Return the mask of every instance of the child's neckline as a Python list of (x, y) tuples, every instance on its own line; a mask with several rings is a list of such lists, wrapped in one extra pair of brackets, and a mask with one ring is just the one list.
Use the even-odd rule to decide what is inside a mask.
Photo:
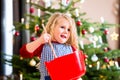
[(53, 43), (58, 43), (61, 44), (59, 42), (55, 41), (50, 41)]

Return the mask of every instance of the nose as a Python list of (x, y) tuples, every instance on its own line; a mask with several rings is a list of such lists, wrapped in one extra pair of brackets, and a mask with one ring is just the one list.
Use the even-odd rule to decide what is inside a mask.
[(65, 29), (64, 32), (67, 33), (69, 32), (68, 29)]

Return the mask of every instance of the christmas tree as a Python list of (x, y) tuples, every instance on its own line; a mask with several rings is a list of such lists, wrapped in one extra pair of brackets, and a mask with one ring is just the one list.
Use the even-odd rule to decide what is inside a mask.
[[(67, 13), (69, 15), (76, 21), (76, 25), (79, 38), (79, 44), (80, 50), (81, 50), (87, 55), (87, 59), (85, 61), (87, 70), (86, 73), (81, 79), (86, 80), (116, 80), (120, 79), (120, 75), (119, 77), (120, 71), (119, 66), (117, 60), (117, 59), (120, 55), (120, 53), (119, 55), (120, 50), (112, 50), (109, 48), (108, 41), (106, 37), (107, 35), (111, 35), (111, 39), (116, 40), (117, 40), (118, 36), (119, 36), (114, 30), (112, 34), (109, 34), (109, 28), (114, 27), (118, 27), (118, 25), (114, 24), (107, 23), (107, 21), (105, 21), (101, 16), (101, 22), (90, 22), (90, 20), (82, 17), (86, 15), (86, 13), (84, 12), (79, 12), (80, 10), (80, 6), (75, 5), (77, 4), (81, 4), (83, 0), (63, 0), (59, 1), (55, 0), (44, 0), (42, 4), (40, 3), (43, 1), (39, 1), (33, 2), (34, 1), (28, 2), (30, 1), (26, 2), (27, 8), (27, 14), (25, 14), (25, 17), (21, 19), (21, 23), (15, 23), (15, 31), (16, 29), (15, 35), (16, 37), (22, 35), (27, 37), (29, 38), (23, 39), (22, 44), (24, 44), (24, 43), (36, 40), (36, 38), (40, 36), (43, 30), (42, 25), (42, 24), (46, 24), (46, 23), (48, 19), (51, 15), (52, 13), (57, 12)], [(32, 78), (29, 76), (33, 75), (33, 72), (35, 72), (35, 74), (32, 80), (36, 80), (35, 77), (40, 75), (36, 69), (35, 64), (36, 66), (36, 62), (38, 62), (38, 59), (35, 58), (31, 59), (21, 59), (19, 55), (18, 58), (14, 57), (13, 58), (13, 67), (18, 68), (16, 69), (23, 73), (24, 79), (28, 79)], [(16, 60), (22, 60), (23, 63), (17, 64), (17, 62), (15, 63)], [(30, 63), (30, 64), (31, 65), (22, 67), (24, 66), (22, 65)], [(30, 70), (32, 69), (32, 71), (27, 71), (28, 68), (32, 68)], [(87, 44), (83, 41), (86, 40), (90, 43), (87, 43)], [(21, 29), (23, 31), (21, 35), (20, 33)], [(36, 78), (39, 80), (39, 77)]]

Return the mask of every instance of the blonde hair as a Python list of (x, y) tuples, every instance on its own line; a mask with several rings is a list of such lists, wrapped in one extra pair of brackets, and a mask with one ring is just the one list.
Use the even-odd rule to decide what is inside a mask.
[(70, 31), (70, 37), (66, 43), (67, 44), (68, 44), (76, 48), (78, 48), (78, 39), (77, 32), (74, 19), (73, 20), (70, 16), (66, 15), (68, 14), (62, 13), (57, 12), (55, 13), (49, 18), (47, 23), (46, 26), (47, 33), (49, 33), (53, 38), (53, 30), (55, 26), (55, 25), (57, 22), (61, 17), (66, 19), (67, 21), (68, 19), (68, 23), (69, 22), (71, 27), (69, 28), (71, 28)]

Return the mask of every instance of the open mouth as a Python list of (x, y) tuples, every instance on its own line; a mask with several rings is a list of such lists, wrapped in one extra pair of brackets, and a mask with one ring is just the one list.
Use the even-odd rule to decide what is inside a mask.
[(62, 38), (67, 38), (67, 36), (65, 35), (61, 35)]

